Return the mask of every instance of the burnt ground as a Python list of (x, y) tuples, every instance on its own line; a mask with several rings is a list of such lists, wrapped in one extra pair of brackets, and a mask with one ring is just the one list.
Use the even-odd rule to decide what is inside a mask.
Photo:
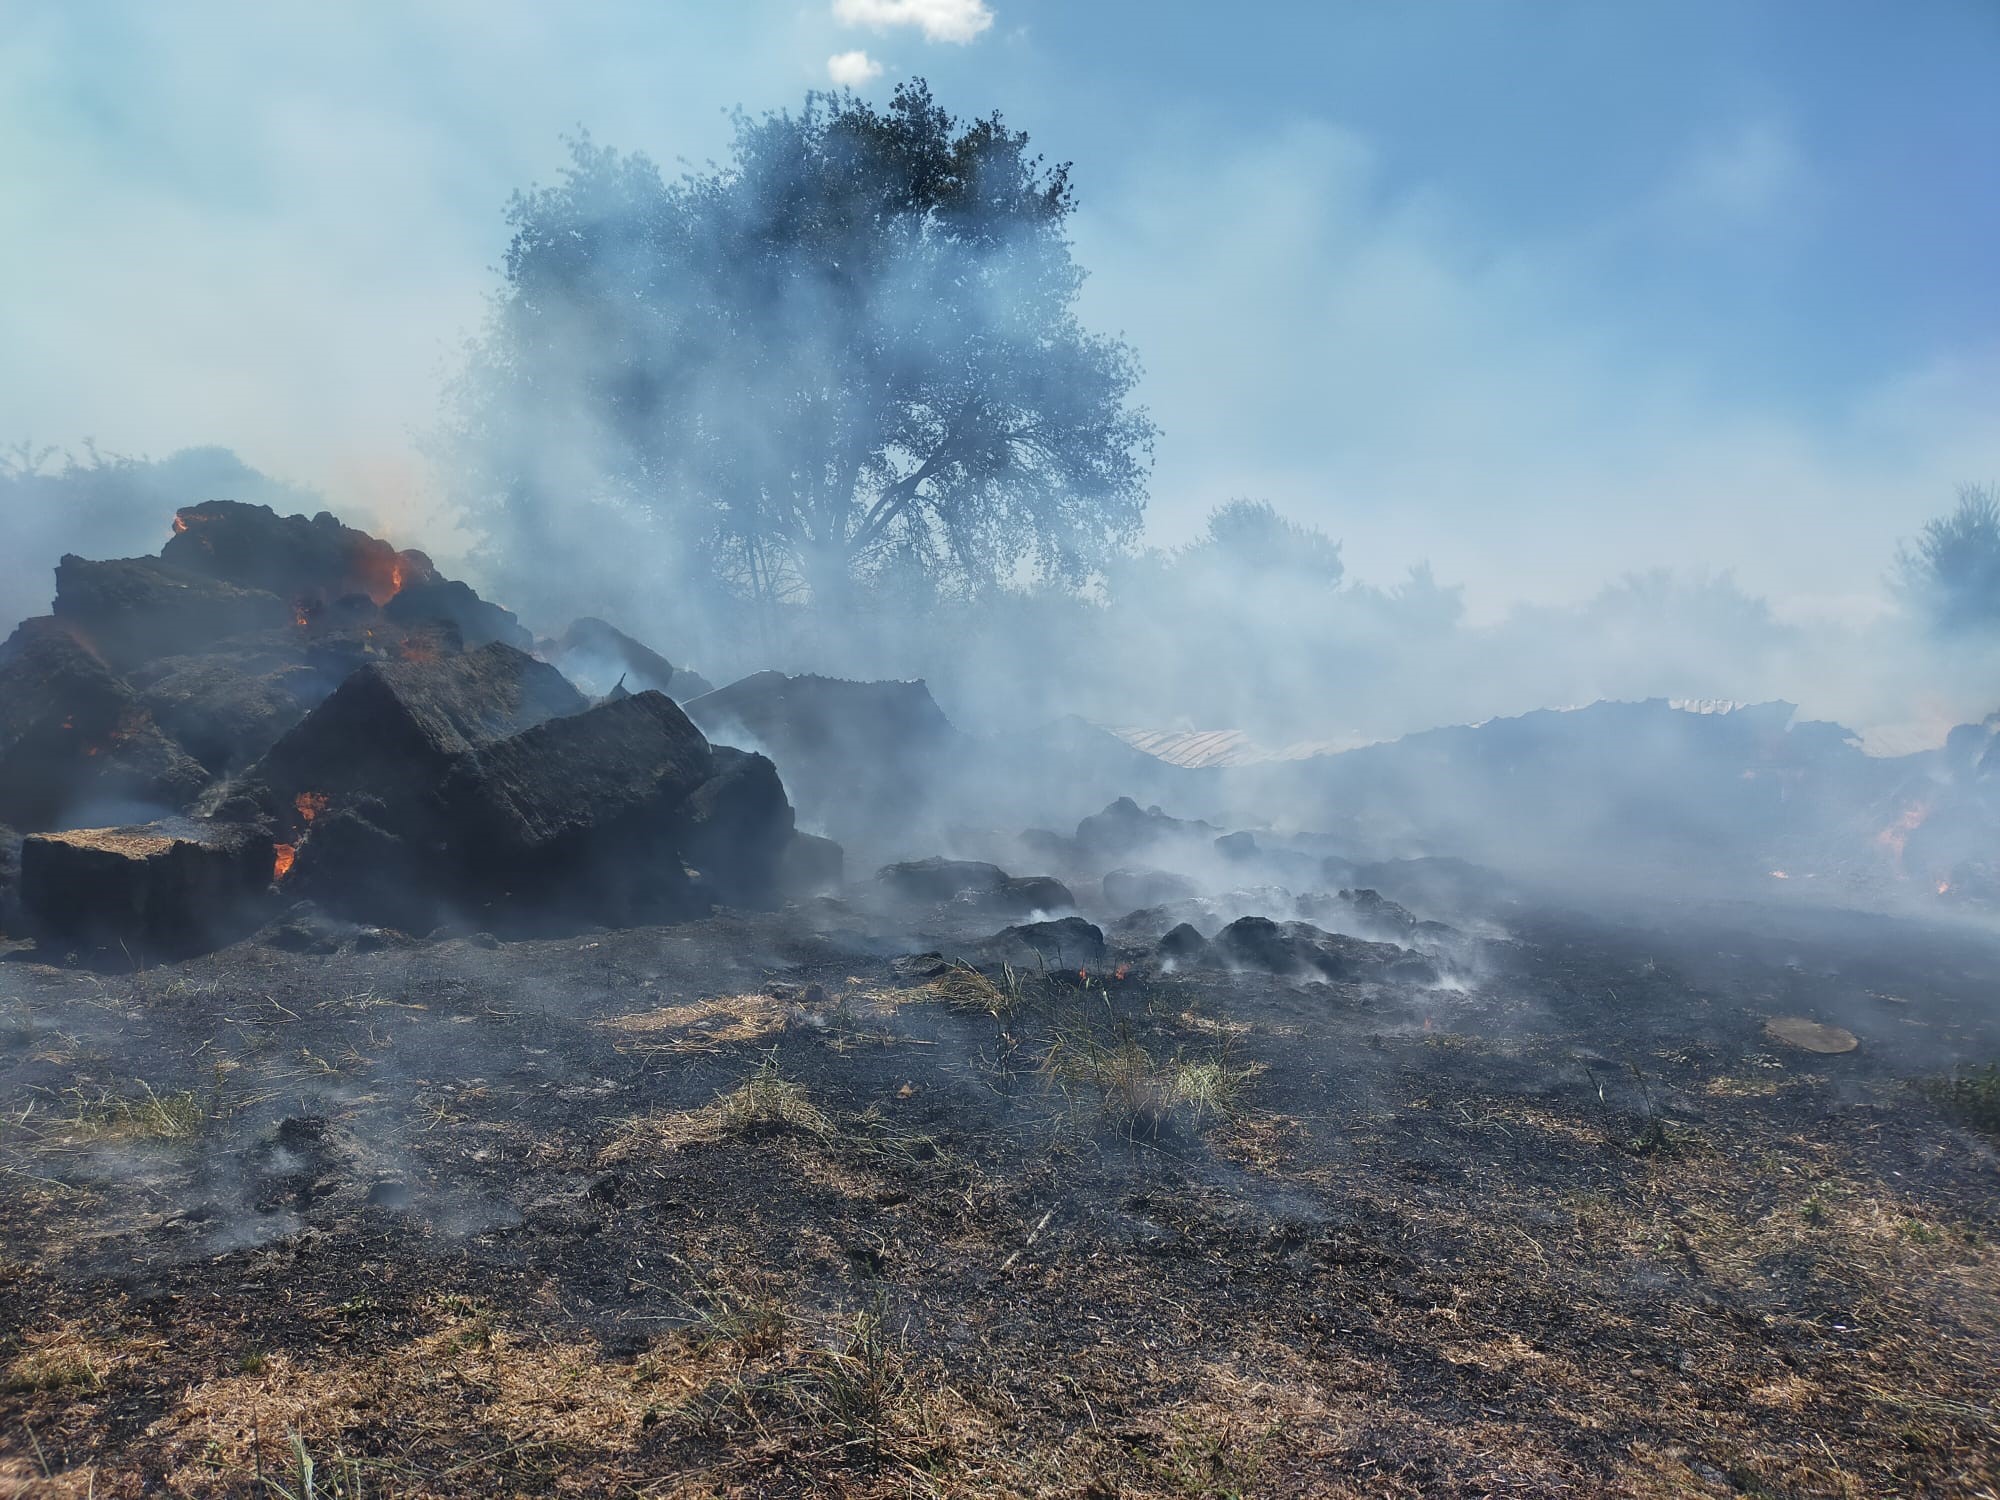
[[(1920, 1084), (2000, 1057), (1995, 939), (1848, 914), (1683, 908), (1615, 920), (1519, 915), (1446, 986), (1296, 985), (1254, 976), (975, 973), (869, 955), (837, 907), (504, 945), (483, 937), (301, 954), (253, 940), (189, 963), (117, 974), (5, 955), (0, 981), (0, 1491), (51, 1496), (584, 1494), (1978, 1496), (2000, 1492), (2000, 1267), (1995, 1142)], [(1851, 1027), (1860, 1049), (1831, 1057), (1787, 1049), (1761, 1031), (1779, 1013)]]

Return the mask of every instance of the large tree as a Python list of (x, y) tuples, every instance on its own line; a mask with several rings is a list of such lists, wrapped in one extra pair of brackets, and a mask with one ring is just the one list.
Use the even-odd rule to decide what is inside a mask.
[(504, 286), (459, 388), (455, 427), (461, 470), (535, 555), (559, 555), (584, 516), (681, 565), (682, 580), (719, 581), (738, 596), (835, 604), (899, 574), (931, 590), (965, 591), (1028, 574), (1077, 585), (1138, 532), (1154, 426), (1130, 401), (1138, 370), (1129, 346), (1082, 327), (1075, 308), (1082, 279), (1065, 228), (1074, 203), (1068, 165), (1048, 166), (997, 114), (964, 124), (943, 111), (920, 80), (900, 86), (884, 111), (851, 96), (809, 95), (801, 112), (739, 117), (725, 163), (669, 182), (648, 159), (577, 141), (559, 182), (515, 199)]
[(1927, 522), (1913, 545), (1904, 545), (1897, 558), (1896, 581), (1905, 598), (1936, 627), (1949, 631), (2000, 629), (2000, 490), (1990, 486), (1965, 486), (1960, 488), (1957, 507), (1949, 514)]

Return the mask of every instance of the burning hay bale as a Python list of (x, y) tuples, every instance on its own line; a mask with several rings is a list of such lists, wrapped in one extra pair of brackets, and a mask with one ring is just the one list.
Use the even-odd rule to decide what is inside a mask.
[(212, 588), (233, 588), (281, 601), (282, 622), (310, 629), (325, 620), (357, 627), (375, 623), (407, 630), (444, 624), (469, 648), (497, 641), (525, 651), (533, 639), (510, 611), (482, 598), (465, 583), (443, 577), (423, 552), (403, 549), (343, 524), (330, 514), (279, 516), (265, 506), (218, 501), (180, 510), (159, 561), (141, 560), (178, 576), (210, 580)]
[(381, 662), (362, 667), (279, 741), (245, 776), (242, 792), (293, 832), (300, 797), (330, 797), (336, 805), (353, 796), (371, 795), (414, 822), (426, 818), (430, 794), (469, 750), (585, 709), (585, 699), (553, 668), (508, 645), (493, 643), (474, 652), (427, 661)]
[[(267, 805), (311, 768), (315, 789), (295, 794), (279, 825), (297, 828), (296, 866), (283, 877), (286, 891), (355, 919), (421, 932), (459, 914), (514, 931), (579, 923), (617, 925), (678, 920), (705, 912), (711, 902), (765, 908), (782, 900), (797, 843), (791, 806), (769, 760), (730, 749), (714, 749), (667, 696), (650, 690), (538, 721), (510, 736), (491, 738), (492, 719), (470, 714), (463, 695), (478, 683), (516, 688), (516, 711), (540, 713), (554, 704), (536, 698), (536, 678), (554, 670), (499, 644), (410, 672), (369, 670), (352, 684), (364, 702), (339, 706), (331, 727), (315, 723), (348, 689), (299, 727), (332, 737), (317, 750), (288, 749), (281, 781), (267, 771), (253, 795)], [(334, 774), (332, 749), (359, 723), (402, 748), (393, 771), (379, 764), (343, 778)], [(837, 881), (838, 846), (830, 846)]]
[(463, 582), (432, 577), (405, 585), (381, 607), (384, 618), (403, 625), (416, 626), (439, 621), (454, 627), (466, 648), (475, 648), (497, 641), (524, 651), (532, 646), (532, 637), (512, 612), (483, 599)]
[[(556, 668), (525, 653), (529, 638), (511, 614), (437, 572), (428, 559), (321, 516), (279, 516), (265, 507), (221, 502), (182, 509), (160, 558), (62, 562), (55, 618), (25, 624), (0, 651), (0, 817), (29, 832), (187, 813), (215, 775), (239, 773), (200, 804), (214, 822), (107, 829), (41, 842), (25, 853), (22, 886), (39, 932), (57, 938), (194, 948), (231, 923), (244, 889), (270, 886), (350, 916), (417, 931), (476, 913), (513, 924), (678, 920), (718, 902), (753, 907), (840, 884), (840, 846), (796, 833), (791, 802), (769, 758), (713, 747), (664, 693), (645, 687), (593, 708)], [(610, 638), (671, 679), (673, 668), (600, 622), (592, 643)]]
[(246, 924), (254, 916), (273, 878), (274, 846), (270, 836), (250, 826), (175, 819), (136, 827), (90, 829), (31, 835), (22, 842), (20, 861), (20, 901), (26, 926), (39, 936), (87, 946), (173, 954), (200, 951)]
[(26, 831), (53, 828), (95, 808), (141, 807), (177, 812), (186, 809), (207, 783), (208, 774), (160, 729), (128, 685), (54, 619), (26, 621), (0, 649), (0, 819)]
[(330, 514), (278, 516), (270, 507), (230, 501), (212, 501), (178, 510), (173, 521), (173, 535), (162, 549), (161, 559), (179, 570), (270, 594), (290, 603), (324, 603), (359, 594), (381, 605), (408, 586), (435, 578), (435, 570), (423, 552), (399, 551), (386, 542), (344, 525)]
[(381, 800), (363, 795), (350, 798), (339, 809), (321, 810), (308, 801), (301, 810), (313, 813), (298, 844), (283, 846), (292, 852), (277, 878), (288, 895), (325, 906), (352, 919), (419, 932), (431, 930), (447, 918), (446, 893), (425, 873), (436, 857), (392, 829), (392, 819)]

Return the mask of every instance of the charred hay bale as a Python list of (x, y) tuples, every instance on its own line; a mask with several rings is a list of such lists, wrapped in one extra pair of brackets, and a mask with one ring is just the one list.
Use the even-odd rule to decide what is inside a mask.
[(310, 901), (351, 920), (415, 932), (428, 932), (447, 917), (446, 904), (455, 884), (451, 859), (441, 843), (409, 838), (391, 828), (389, 810), (379, 799), (363, 795), (351, 798), (340, 808), (317, 813), (295, 847), (294, 861), (278, 883), (287, 896)]
[(787, 900), (800, 900), (839, 892), (844, 882), (844, 849), (833, 839), (796, 831), (785, 851), (780, 867), (780, 880), (783, 893)]
[(1199, 892), (1195, 882), (1181, 875), (1159, 870), (1121, 868), (1107, 873), (1102, 877), (1101, 888), (1105, 904), (1113, 910), (1129, 910), (1157, 906), (1197, 896)]
[(159, 657), (182, 654), (219, 639), (283, 627), (293, 622), (292, 606), (275, 595), (181, 570), (156, 558), (93, 561), (66, 554), (57, 566), (54, 618), (86, 639), (111, 664), (122, 669)]
[(891, 898), (909, 904), (935, 905), (955, 902), (985, 914), (1026, 916), (1039, 912), (1063, 911), (1075, 907), (1073, 895), (1063, 883), (1047, 875), (1014, 877), (992, 863), (933, 857), (884, 866), (876, 875), (878, 887)]
[(1110, 935), (1121, 944), (1132, 945), (1153, 942), (1158, 935), (1178, 925), (1190, 925), (1199, 930), (1219, 927), (1216, 904), (1205, 899), (1191, 898), (1156, 906), (1136, 909), (1110, 923)]
[(1116, 859), (1162, 844), (1183, 843), (1195, 846), (1211, 843), (1216, 830), (1210, 824), (1174, 818), (1155, 806), (1142, 809), (1130, 796), (1118, 798), (1099, 813), (1081, 819), (1074, 838), (1083, 855), (1100, 859)]
[(246, 652), (174, 657), (151, 664), (138, 687), (139, 700), (156, 721), (213, 775), (243, 769), (265, 753), (330, 690), (319, 673), (297, 661), (267, 667), (263, 654)]
[(780, 904), (783, 885), (782, 867), (794, 835), (794, 814), (774, 766), (767, 757), (720, 745), (711, 749), (713, 773), (689, 794), (681, 810), (677, 840), (683, 862), (699, 873), (703, 890), (712, 899), (724, 905), (767, 908)]
[(967, 897), (995, 895), (1004, 887), (1009, 877), (999, 866), (985, 862), (930, 857), (925, 859), (893, 863), (879, 869), (875, 881), (888, 893), (909, 903), (935, 904)]
[(597, 617), (584, 617), (574, 620), (560, 636), (537, 643), (537, 653), (560, 668), (571, 680), (596, 690), (622, 679), (630, 692), (658, 689), (683, 704), (714, 691), (713, 684), (687, 668), (679, 668), (638, 640)]
[(19, 874), (22, 837), (9, 827), (0, 824), (0, 938), (25, 936), (19, 908)]
[(1210, 962), (1210, 943), (1192, 924), (1182, 922), (1172, 928), (1160, 938), (1156, 950), (1159, 957), (1178, 966), (1201, 965)]
[(1260, 851), (1254, 834), (1247, 831), (1237, 831), (1215, 838), (1211, 845), (1220, 856), (1233, 861), (1245, 861), (1256, 858)]
[(435, 814), (434, 792), (467, 752), (558, 718), (583, 712), (586, 700), (552, 667), (497, 641), (459, 656), (372, 663), (355, 672), (283, 737), (244, 777), (244, 789), (288, 831), (297, 832), (299, 798), (319, 798), (330, 811), (360, 794), (378, 798), (409, 833)]
[(183, 571), (269, 593), (291, 605), (331, 601), (358, 594), (384, 604), (404, 588), (433, 579), (436, 570), (421, 552), (399, 551), (390, 544), (339, 522), (330, 514), (279, 516), (268, 506), (218, 500), (179, 509), (174, 520), (174, 534), (160, 552), (163, 561)]
[(616, 926), (675, 919), (698, 910), (679, 849), (689, 797), (715, 774), (714, 755), (699, 731), (665, 695), (651, 691), (548, 722), (459, 758), (439, 797), (464, 890), (514, 922), (588, 920)]
[(388, 620), (401, 624), (416, 625), (436, 621), (447, 623), (456, 629), (468, 649), (498, 641), (526, 652), (534, 640), (512, 612), (483, 599), (465, 583), (433, 577), (405, 586), (384, 604), (381, 611)]
[(139, 826), (34, 834), (22, 841), (19, 894), (25, 925), (40, 939), (98, 948), (123, 946), (132, 951), (180, 955), (203, 951), (252, 926), (267, 898), (274, 867), (274, 847), (269, 835), (252, 826), (175, 819)]
[(688, 714), (713, 741), (750, 745), (772, 756), (800, 813), (838, 838), (861, 841), (885, 827), (907, 828), (928, 816), (930, 793), (938, 768), (962, 754), (965, 738), (950, 724), (922, 681), (860, 682), (814, 676), (789, 677), (771, 670), (686, 701)]
[(361, 667), (382, 662), (427, 662), (463, 651), (456, 628), (440, 621), (408, 629), (387, 629), (373, 605), (365, 602), (366, 614), (350, 622), (316, 615), (308, 626), (224, 639), (189, 654), (152, 660), (132, 670), (128, 679), (155, 720), (213, 774), (240, 771), (270, 750), (277, 740)]
[(1072, 917), (1010, 925), (986, 940), (981, 946), (993, 960), (1022, 964), (1033, 964), (1055, 970), (1094, 969), (1104, 966), (1107, 950), (1102, 929), (1080, 917)]
[(1266, 917), (1246, 916), (1227, 924), (1215, 937), (1212, 946), (1218, 958), (1229, 966), (1254, 969), (1278, 975), (1291, 975), (1306, 968), (1297, 932), (1287, 929), (1307, 924), (1280, 924)]
[(1068, 887), (1050, 875), (1007, 877), (998, 890), (981, 899), (978, 904), (985, 910), (1025, 914), (1071, 910), (1077, 903)]
[(146, 808), (156, 812), (186, 810), (209, 780), (207, 773), (159, 728), (128, 684), (54, 619), (24, 621), (0, 651), (0, 819), (24, 831), (53, 828), (96, 809)]
[(1394, 944), (1371, 942), (1325, 931), (1307, 922), (1278, 922), (1259, 916), (1245, 916), (1227, 925), (1217, 934), (1211, 946), (1215, 957), (1227, 966), (1264, 972), (1283, 977), (1313, 976), (1339, 980), (1368, 977), (1391, 978), (1420, 982), (1436, 979), (1435, 969), (1428, 961)]

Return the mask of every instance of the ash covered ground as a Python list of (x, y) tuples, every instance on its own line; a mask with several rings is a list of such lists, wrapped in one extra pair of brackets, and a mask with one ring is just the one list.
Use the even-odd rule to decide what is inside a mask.
[(1309, 764), (1190, 770), (1080, 722), (988, 741), (961, 734), (919, 685), (759, 675), (717, 689), (598, 621), (541, 641), (427, 561), (337, 525), (239, 508), (185, 511), (163, 558), (63, 566), (55, 611), (2, 650), (8, 839), (0, 993), (0, 1479), (26, 1494), (1989, 1495), (2000, 1480), (1996, 938), (1982, 902), (1987, 725), (1931, 756), (1880, 764), (1788, 712), (1617, 705), (1452, 731)]
[[(995, 966), (965, 920), (935, 911), (888, 944), (843, 901), (536, 941), (394, 939), (327, 926), (303, 954), (268, 936), (134, 974), (64, 967), (19, 947), (5, 961), (4, 1405), (10, 1482), (35, 1494), (240, 1494), (295, 1480), (297, 1438), (329, 1493), (1979, 1495), (1995, 1480), (1999, 1289), (1991, 1138), (1936, 1080), (1994, 1053), (1991, 938), (1916, 924), (1765, 910), (1668, 907), (1611, 919), (1516, 907), (1502, 936), (1452, 940), (1445, 982), (1165, 969), (1144, 943), (1085, 969)], [(1806, 1052), (1765, 1029), (1775, 1015), (1815, 1016), (1859, 1039), (1848, 1053)]]

